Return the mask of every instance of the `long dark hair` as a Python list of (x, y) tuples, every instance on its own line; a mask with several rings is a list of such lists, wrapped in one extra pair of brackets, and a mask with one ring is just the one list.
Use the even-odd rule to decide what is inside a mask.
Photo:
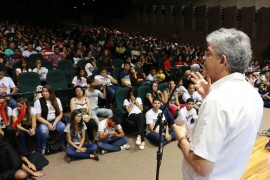
[(78, 88), (82, 90), (83, 94), (84, 97), (85, 93), (85, 89), (82, 87), (78, 85), (76, 85), (73, 89), (73, 97), (77, 97), (76, 90), (77, 88), (78, 90)]
[[(155, 82), (151, 82), (150, 85), (150, 92), (151, 94), (157, 96), (157, 92), (153, 92), (153, 85), (156, 84), (158, 85), (159, 84)], [(155, 94), (153, 94), (153, 93), (154, 93)]]
[(49, 95), (49, 99), (52, 104), (52, 105), (54, 108), (56, 112), (57, 117), (60, 113), (59, 105), (58, 105), (56, 97), (53, 89), (50, 85), (47, 84), (42, 87), (42, 92), (45, 87), (48, 91), (50, 96)]
[(83, 76), (84, 78), (86, 73), (84, 68), (82, 67), (78, 67), (77, 72), (77, 79), (81, 81), (82, 79), (81, 80), (82, 76), (80, 75), (80, 71), (83, 70), (84, 72), (84, 76)]
[[(29, 124), (31, 121), (31, 107), (29, 102), (27, 98), (23, 97), (22, 97), (18, 99), (17, 98), (17, 103), (24, 104), (25, 101), (26, 107), (26, 114), (25, 115), (27, 124)], [(19, 110), (18, 113), (19, 115)]]
[[(76, 132), (75, 120), (75, 116), (78, 114), (82, 114), (80, 110), (76, 109), (71, 112), (70, 121), (70, 130), (72, 134)], [(83, 121), (81, 118), (81, 120), (78, 124), (78, 131), (81, 131), (83, 128)]]
[(127, 96), (128, 101), (130, 98), (130, 93), (132, 92), (134, 97), (136, 98), (137, 95), (136, 90), (135, 88), (129, 88)]
[(19, 67), (21, 70), (21, 74), (23, 71), (22, 63), (25, 62), (26, 63), (26, 67), (24, 68), (26, 68), (26, 72), (30, 71), (29, 70), (28, 63), (26, 60), (23, 60), (19, 62)]

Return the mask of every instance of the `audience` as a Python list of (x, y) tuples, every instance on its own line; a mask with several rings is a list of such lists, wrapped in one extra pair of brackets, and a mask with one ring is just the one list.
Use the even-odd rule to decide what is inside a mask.
[[(113, 107), (116, 90), (123, 87), (117, 85), (119, 82), (124, 87), (128, 87), (130, 92), (122, 104), (128, 113), (128, 118), (136, 123), (138, 128), (136, 143), (141, 150), (145, 147), (144, 130), (146, 125), (147, 137), (151, 142), (158, 144), (158, 127), (154, 132), (153, 128), (157, 119), (157, 115), (164, 107), (164, 117), (171, 123), (181, 124), (186, 121), (189, 139), (197, 116), (195, 109), (199, 110), (199, 106), (203, 99), (197, 96), (194, 85), (190, 85), (190, 70), (188, 66), (196, 61), (200, 62), (202, 51), (188, 44), (177, 44), (170, 42), (162, 41), (155, 37), (147, 37), (143, 40), (138, 36), (128, 33), (122, 36), (106, 28), (105, 32), (99, 27), (77, 27), (77, 38), (69, 33), (68, 28), (60, 27), (58, 33), (48, 33), (51, 29), (43, 34), (33, 29), (33, 34), (37, 34), (36, 39), (27, 39), (27, 32), (21, 28), (19, 35), (21, 39), (14, 41), (5, 38), (1, 41), (0, 58), (2, 62), (0, 66), (0, 91), (1, 95), (15, 94), (18, 90), (13, 81), (12, 66), (15, 62), (20, 62), (22, 66), (16, 72), (15, 78), (22, 72), (32, 71), (27, 66), (28, 59), (31, 54), (38, 54), (32, 49), (37, 49), (44, 59), (52, 62), (53, 66), (57, 68), (58, 62), (66, 59), (72, 61), (74, 70), (78, 71), (72, 82), (74, 89), (74, 95), (69, 104), (71, 112), (70, 123), (65, 127), (62, 121), (63, 111), (60, 99), (55, 97), (53, 89), (46, 84), (42, 89), (42, 97), (34, 102), (35, 108), (29, 106), (27, 99), (17, 97), (17, 108), (15, 99), (10, 96), (5, 97), (10, 106), (4, 107), (9, 121), (12, 114), (13, 123), (19, 117), (24, 103), (27, 104), (26, 113), (21, 123), (17, 125), (19, 139), (22, 146), (22, 152), (29, 152), (27, 148), (29, 142), (24, 138), (33, 138), (37, 143), (36, 150), (44, 153), (48, 136), (50, 131), (58, 131), (64, 144), (64, 136), (65, 132), (68, 145), (66, 152), (69, 158), (82, 158), (99, 159), (95, 152), (99, 148), (103, 154), (107, 152), (113, 152), (128, 149), (127, 139), (123, 130), (112, 110), (99, 106), (99, 101), (108, 98), (109, 107)], [(270, 107), (270, 98), (268, 85), (270, 76), (268, 71), (264, 72), (260, 79), (256, 77), (262, 73), (258, 61), (250, 62), (250, 68), (246, 79), (258, 90), (265, 102), (265, 107)], [(183, 77), (171, 99), (167, 109), (165, 105), (176, 84), (172, 81), (168, 81), (168, 88), (162, 92), (158, 90), (158, 84), (166, 81), (166, 71), (172, 73), (172, 63), (176, 68), (183, 65)], [(145, 97), (150, 110), (144, 115), (142, 100), (136, 96), (136, 87), (150, 84), (150, 91)], [(35, 59), (36, 66), (33, 71), (39, 74), (41, 79), (46, 83), (46, 76), (49, 70), (41, 65), (43, 59)], [(112, 62), (115, 57), (126, 59), (123, 65), (124, 69), (117, 78)], [(174, 135), (169, 127), (165, 126), (162, 136), (162, 144), (166, 144), (174, 140)], [(76, 63), (81, 60), (89, 60), (84, 68), (77, 67)], [(100, 71), (99, 75), (92, 78), (94, 70)], [(90, 42), (79, 40), (83, 37), (89, 38)], [(1, 118), (0, 128), (6, 128)], [(143, 72), (137, 72), (136, 68), (143, 68)], [(185, 107), (180, 105), (181, 100), (185, 101)], [(97, 131), (97, 147), (94, 139)], [(5, 101), (4, 97), (0, 99), (0, 104)], [(4, 77), (6, 71), (11, 77)], [(99, 117), (107, 118), (100, 122)], [(0, 31), (7, 31), (4, 26)], [(86, 29), (92, 29), (89, 34)], [(175, 63), (170, 62), (175, 58)], [(120, 78), (121, 82), (116, 81)], [(136, 64), (135, 68), (132, 63)]]

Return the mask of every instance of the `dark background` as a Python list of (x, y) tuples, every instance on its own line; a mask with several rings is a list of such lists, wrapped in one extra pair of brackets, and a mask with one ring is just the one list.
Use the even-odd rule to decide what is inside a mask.
[(63, 21), (67, 21), (73, 23), (81, 23), (81, 15), (90, 15), (95, 18), (98, 17), (120, 18), (124, 18), (126, 13), (131, 9), (132, 0), (69, 0), (48, 0), (44, 1), (36, 0), (37, 1), (29, 0), (17, 1), (12, 0), (10, 1), (1, 2), (1, 6), (0, 11), (1, 19), (8, 19), (12, 21), (19, 21), (25, 23), (40, 23), (38, 24), (47, 23), (60, 23)]

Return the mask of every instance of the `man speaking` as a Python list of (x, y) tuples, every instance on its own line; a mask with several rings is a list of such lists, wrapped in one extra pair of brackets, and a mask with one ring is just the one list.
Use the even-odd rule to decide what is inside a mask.
[[(252, 56), (251, 46), (249, 37), (243, 32), (233, 29), (227, 29), (223, 28), (209, 34), (206, 39), (208, 46), (204, 56), (203, 55), (204, 64), (203, 77), (199, 72), (192, 73), (192, 80), (195, 84), (196, 89), (202, 96), (204, 100), (199, 110), (198, 119), (193, 129), (191, 143), (186, 138), (186, 129), (185, 124), (180, 126), (174, 125), (173, 126), (178, 142), (178, 146), (184, 154), (183, 171), (184, 179), (215, 179), (213, 180), (228, 179), (233, 180), (240, 179), (247, 165), (263, 115), (263, 102), (257, 91), (245, 79), (245, 73)], [(203, 78), (207, 76), (207, 80)]]

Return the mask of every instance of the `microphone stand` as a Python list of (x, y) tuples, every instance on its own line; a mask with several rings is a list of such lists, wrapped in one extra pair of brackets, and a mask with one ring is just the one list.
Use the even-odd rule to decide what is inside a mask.
[[(162, 133), (164, 129), (164, 125), (165, 126), (167, 125), (167, 121), (162, 121), (162, 118), (166, 108), (167, 108), (172, 97), (173, 96), (176, 89), (179, 83), (181, 78), (179, 78), (179, 80), (172, 91), (169, 97), (169, 98), (161, 112), (158, 116), (158, 118), (154, 126), (153, 130), (155, 130), (159, 124), (160, 128), (159, 126), (159, 144), (157, 154), (157, 159), (156, 176), (156, 180), (160, 179), (159, 178), (159, 172), (161, 164), (163, 154), (163, 150), (164, 146), (161, 142)], [(168, 123), (168, 125), (173, 125), (170, 123)]]

